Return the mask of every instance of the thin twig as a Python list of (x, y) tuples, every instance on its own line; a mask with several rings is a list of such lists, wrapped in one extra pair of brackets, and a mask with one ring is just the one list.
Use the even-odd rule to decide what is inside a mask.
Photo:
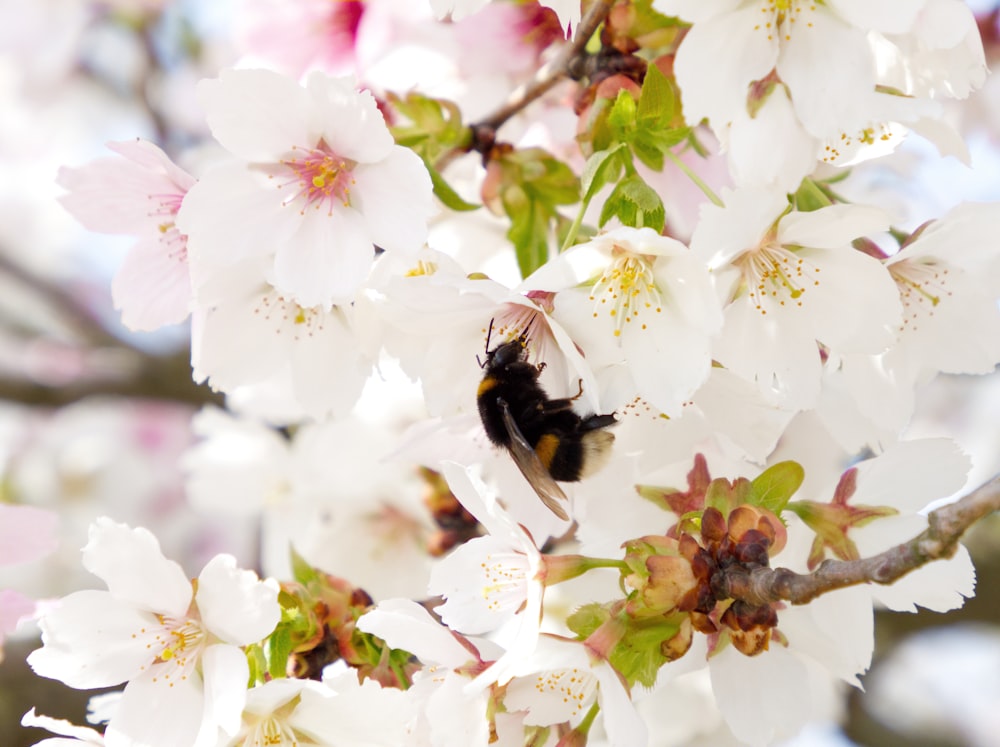
[(14, 377), (9, 374), (0, 374), (0, 400), (38, 407), (63, 407), (91, 397), (129, 398), (166, 401), (191, 405), (196, 407), (211, 403), (222, 406), (224, 400), (223, 396), (192, 380), (189, 353), (185, 350), (174, 354), (157, 356), (134, 351), (126, 351), (130, 358), (120, 371), (105, 371), (97, 375), (83, 375), (58, 385), (51, 385), (21, 377)]
[(932, 561), (952, 557), (957, 549), (960, 538), (974, 523), (1000, 508), (1000, 474), (960, 500), (937, 509), (928, 515), (928, 528), (912, 539), (869, 558), (850, 561), (826, 560), (814, 573), (800, 574), (785, 568), (772, 569), (761, 568), (750, 571), (733, 566), (713, 581), (713, 587), (731, 598), (759, 605), (786, 600), (794, 604), (805, 604), (825, 593), (838, 589), (866, 583), (889, 584)]
[(123, 343), (106, 330), (91, 310), (81, 303), (63, 287), (34, 273), (11, 259), (10, 252), (0, 248), (0, 272), (17, 281), (32, 292), (56, 313), (61, 322), (65, 324), (87, 343), (97, 346), (107, 346), (126, 347)]

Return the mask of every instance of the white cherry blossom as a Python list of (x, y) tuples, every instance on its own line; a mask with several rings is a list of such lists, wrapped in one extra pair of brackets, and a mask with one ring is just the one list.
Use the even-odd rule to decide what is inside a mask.
[[(928, 120), (943, 121), (944, 111), (934, 99), (943, 95), (961, 98), (983, 83), (985, 73), (984, 55), (971, 11), (958, 0), (905, 0), (872, 8), (872, 4), (849, 0), (822, 2), (788, 2), (784, 0), (720, 0), (708, 3), (691, 0), (655, 0), (654, 8), (693, 23), (678, 50), (674, 67), (688, 123), (694, 125), (706, 117), (723, 147), (731, 146), (730, 161), (738, 184), (770, 185), (789, 190), (812, 171), (817, 159), (842, 166), (859, 159), (858, 150), (873, 146), (869, 158), (898, 143), (898, 122), (929, 133)], [(934, 138), (939, 147), (948, 149), (948, 139)]]
[(349, 745), (360, 747), (395, 747), (405, 743), (409, 723), (414, 717), (410, 697), (400, 689), (384, 688), (371, 679), (359, 684), (356, 672), (340, 662), (325, 668), (322, 682), (292, 679), (274, 679), (249, 690), (240, 728), (234, 737), (222, 740), (217, 747), (257, 747), (263, 745), (278, 747), (298, 747), (302, 745)]
[(633, 382), (630, 397), (637, 395), (670, 417), (678, 414), (685, 400), (702, 384), (709, 374), (711, 337), (717, 332), (723, 319), (704, 261), (679, 242), (647, 228), (617, 228), (572, 248), (545, 265), (525, 281), (534, 288), (556, 292), (554, 316), (586, 353), (588, 362), (598, 373), (601, 368), (624, 365)]
[(492, 743), (488, 712), (491, 696), (490, 689), (470, 688), (471, 677), (483, 669), (481, 650), (488, 657), (493, 650), (488, 641), (477, 641), (479, 652), (468, 641), (439, 623), (420, 605), (408, 599), (392, 599), (381, 602), (357, 621), (357, 628), (382, 638), (389, 646), (410, 651), (425, 665), (415, 676), (409, 692), (414, 699), (418, 716), (414, 728), (413, 744), (435, 747), (485, 747)]
[(842, 442), (848, 448), (891, 443), (913, 414), (917, 389), (940, 372), (958, 374), (984, 374), (992, 371), (1000, 359), (1000, 311), (996, 303), (997, 277), (992, 265), (993, 240), (1000, 218), (996, 205), (988, 203), (965, 203), (918, 230), (899, 251), (882, 261), (897, 287), (904, 314), (893, 346), (881, 355), (840, 354), (828, 364), (819, 410), (829, 427), (837, 431)]
[(691, 249), (713, 269), (725, 303), (725, 324), (713, 350), (714, 358), (737, 374), (755, 383), (768, 398), (789, 408), (807, 409), (819, 395), (822, 360), (817, 342), (834, 351), (880, 353), (891, 345), (901, 314), (898, 293), (886, 269), (877, 260), (851, 247), (853, 239), (886, 229), (889, 218), (878, 209), (862, 206), (836, 205), (809, 212), (790, 212), (785, 193), (747, 188), (722, 192), (725, 208), (704, 204)]
[(596, 701), (599, 705), (610, 747), (630, 747), (647, 744), (648, 736), (646, 727), (634, 706), (629, 691), (622, 678), (606, 660), (596, 655), (582, 642), (545, 634), (540, 637), (533, 655), (514, 671), (514, 677), (507, 686), (503, 704), (511, 711), (527, 711), (524, 724), (546, 726), (566, 722), (577, 725)]
[(66, 720), (54, 718), (38, 714), (33, 707), (21, 718), (21, 725), (27, 727), (42, 728), (61, 736), (44, 739), (36, 743), (33, 747), (105, 747), (104, 735), (97, 731), (88, 727), (77, 726)]
[(468, 469), (455, 464), (445, 464), (444, 472), (450, 487), (462, 504), (488, 530), (488, 535), (472, 539), (459, 547), (434, 567), (428, 587), (429, 593), (444, 596), (447, 602), (435, 608), (443, 622), (452, 629), (467, 634), (480, 634), (498, 631), (507, 651), (476, 679), (476, 685), (484, 687), (494, 682), (504, 683), (509, 677), (509, 670), (534, 649), (540, 630), (545, 577), (543, 559), (530, 534), (513, 520), (497, 501), (497, 497)]
[(362, 350), (362, 344), (353, 326), (354, 308), (349, 306), (302, 305), (291, 295), (278, 290), (267, 282), (260, 258), (250, 258), (214, 276), (212, 282), (201, 285), (197, 297), (198, 308), (192, 320), (192, 364), (196, 382), (207, 381), (213, 389), (230, 392), (239, 387), (279, 381), (308, 418), (320, 419), (330, 414), (344, 415), (353, 407), (371, 370), (372, 363)]
[(179, 565), (163, 557), (155, 537), (145, 529), (133, 529), (102, 517), (92, 525), (88, 544), (83, 551), (84, 566), (106, 582), (108, 591), (88, 590), (71, 593), (40, 619), (43, 646), (27, 658), (38, 675), (55, 678), (74, 688), (107, 687), (128, 682), (105, 733), (109, 745), (142, 743), (157, 747), (177, 744), (214, 745), (218, 730), (234, 734), (243, 708), (249, 669), (242, 647), (269, 636), (280, 618), (277, 583), (260, 581), (252, 572), (237, 569), (232, 556), (218, 555), (203, 568), (195, 590)]

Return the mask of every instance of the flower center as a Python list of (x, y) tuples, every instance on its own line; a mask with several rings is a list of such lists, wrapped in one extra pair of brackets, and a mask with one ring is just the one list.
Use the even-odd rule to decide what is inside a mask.
[(904, 260), (890, 265), (889, 270), (898, 288), (903, 308), (903, 320), (899, 331), (915, 331), (921, 318), (934, 317), (935, 309), (942, 299), (952, 296), (952, 291), (948, 289), (949, 269), (934, 261), (914, 261)]
[(597, 687), (597, 680), (593, 674), (575, 668), (553, 670), (538, 675), (534, 687), (541, 698), (555, 698), (564, 704), (573, 707), (571, 717), (580, 714), (593, 697)]
[(271, 291), (262, 296), (254, 310), (254, 314), (260, 315), (266, 320), (275, 322), (275, 334), (291, 334), (295, 341), (312, 336), (324, 328), (324, 314), (319, 307), (303, 307), (275, 291)]
[(523, 554), (507, 553), (497, 556), (491, 553), (479, 564), (484, 581), (481, 591), (490, 612), (496, 612), (508, 607), (519, 608), (527, 596), (526, 586), (529, 567), (527, 559)]
[[(804, 18), (809, 16), (802, 16), (803, 10), (811, 13), (817, 11), (817, 3), (799, 0), (765, 0), (760, 7), (760, 11), (764, 16), (764, 20), (754, 25), (754, 30), (766, 33), (768, 40), (772, 40), (777, 29), (782, 39), (786, 41), (790, 40), (792, 31), (797, 23), (801, 26)], [(806, 27), (813, 27), (813, 22), (806, 20), (804, 22)]]
[(159, 242), (163, 248), (167, 257), (183, 264), (187, 263), (187, 237), (177, 229), (174, 221), (183, 201), (184, 194), (164, 194), (147, 195), (154, 208), (147, 214), (151, 217), (164, 217), (162, 221), (157, 224), (157, 228), (160, 234)]
[(280, 161), (291, 178), (277, 185), (279, 189), (291, 186), (295, 192), (283, 201), (284, 206), (295, 203), (300, 205), (300, 214), (304, 214), (308, 207), (318, 210), (326, 204), (328, 215), (332, 215), (335, 202), (345, 207), (350, 206), (350, 187), (355, 183), (352, 173), (355, 163), (336, 154), (321, 140), (316, 148), (306, 150), (293, 145), (293, 156)]
[(152, 678), (152, 682), (162, 682), (172, 687), (176, 681), (186, 680), (195, 667), (206, 640), (206, 635), (199, 620), (190, 618), (180, 620), (157, 614), (156, 618), (159, 625), (153, 628), (142, 628), (136, 633), (131, 634), (133, 638), (146, 640), (146, 647), (154, 656), (151, 665), (155, 674)]
[(300, 743), (293, 730), (285, 721), (272, 714), (263, 718), (252, 727), (241, 742), (239, 742), (239, 747), (299, 747)]
[[(662, 305), (660, 293), (656, 285), (651, 263), (643, 256), (627, 252), (616, 246), (612, 253), (613, 261), (594, 285), (588, 298), (595, 302), (593, 316), (597, 317), (605, 310), (613, 320), (615, 327), (614, 336), (619, 337), (625, 325), (639, 320), (640, 312), (662, 313)], [(647, 329), (646, 322), (637, 325), (642, 329)]]
[(763, 244), (758, 248), (744, 253), (733, 262), (741, 270), (744, 284), (755, 307), (762, 315), (766, 315), (769, 307), (802, 307), (802, 298), (809, 286), (817, 286), (821, 283), (814, 275), (820, 272), (820, 268), (808, 265), (804, 258), (778, 244)]

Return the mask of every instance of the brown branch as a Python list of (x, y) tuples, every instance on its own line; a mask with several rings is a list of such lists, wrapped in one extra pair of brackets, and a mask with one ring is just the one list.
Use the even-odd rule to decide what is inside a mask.
[(59, 407), (69, 405), (90, 397), (105, 397), (160, 400), (199, 406), (210, 403), (222, 406), (223, 396), (192, 380), (189, 352), (185, 350), (169, 355), (153, 355), (121, 349), (87, 350), (88, 363), (95, 363), (95, 359), (105, 358), (110, 365), (88, 365), (91, 370), (64, 382), (48, 383), (5, 372), (0, 373), (0, 400), (38, 407)]
[(89, 308), (80, 302), (62, 286), (31, 271), (11, 258), (11, 253), (4, 247), (0, 247), (0, 273), (16, 281), (29, 290), (56, 314), (61, 323), (87, 343), (97, 346), (124, 346), (121, 342), (105, 329), (96, 316)]
[(928, 528), (916, 537), (870, 558), (849, 561), (825, 560), (814, 573), (800, 574), (785, 568), (759, 568), (752, 571), (736, 567), (728, 569), (713, 580), (713, 588), (725, 596), (757, 605), (763, 605), (779, 601), (788, 601), (794, 604), (805, 604), (825, 593), (838, 589), (866, 583), (890, 584), (931, 561), (953, 557), (961, 537), (975, 522), (1000, 508), (1000, 474), (959, 500), (937, 509), (928, 515)]

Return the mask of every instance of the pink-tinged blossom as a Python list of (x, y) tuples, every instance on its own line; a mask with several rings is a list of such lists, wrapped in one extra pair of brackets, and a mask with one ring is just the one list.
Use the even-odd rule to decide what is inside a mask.
[(27, 562), (40, 558), (55, 550), (57, 545), (56, 530), (58, 522), (58, 515), (51, 511), (31, 506), (0, 504), (0, 565), (6, 565)]
[(265, 70), (224, 70), (218, 78), (200, 83), (199, 94), (213, 135), (235, 158), (210, 169), (188, 195), (178, 218), (180, 227), (189, 234), (195, 289), (212, 276), (245, 259), (258, 256), (266, 261), (268, 280), (283, 297), (301, 307), (329, 309), (332, 304), (351, 302), (369, 272), (377, 246), (386, 251), (416, 251), (427, 235), (427, 220), (434, 210), (430, 178), (418, 155), (395, 144), (371, 93), (356, 90), (353, 81), (313, 72), (302, 87), (293, 79)]
[(253, 57), (258, 57), (277, 63), (284, 71), (298, 78), (312, 68), (336, 75), (355, 73), (355, 44), (359, 25), (366, 8), (365, 0), (297, 0), (291, 3), (284, 0), (243, 0), (237, 17), (239, 42), (242, 49)]
[(74, 688), (88, 689), (128, 683), (105, 732), (109, 744), (184, 745), (215, 745), (218, 732), (236, 733), (244, 705), (249, 669), (242, 647), (261, 640), (272, 632), (280, 617), (276, 583), (260, 581), (253, 572), (240, 570), (231, 556), (220, 555), (210, 560), (194, 585), (176, 562), (165, 559), (153, 534), (102, 518), (93, 523), (88, 544), (83, 551), (84, 566), (107, 583), (108, 591), (88, 590), (72, 593), (40, 618), (43, 647), (29, 655), (28, 662), (38, 675), (57, 679)]
[(175, 220), (184, 198), (196, 180), (173, 162), (161, 149), (151, 143), (138, 140), (107, 144), (119, 157), (101, 158), (78, 168), (61, 168), (57, 182), (69, 192), (59, 200), (69, 212), (89, 230), (112, 234), (135, 235), (138, 240), (126, 257), (112, 283), (112, 297), (115, 308), (121, 311), (123, 324), (131, 329), (147, 331), (183, 321), (190, 311), (191, 290), (186, 237), (177, 227)]
[[(454, 21), (458, 21), (478, 11), (487, 5), (491, 0), (428, 0), (435, 14), (440, 18), (448, 16)], [(556, 13), (567, 36), (575, 29), (581, 18), (581, 0), (540, 0), (540, 5), (550, 8)]]
[[(29, 562), (43, 557), (56, 549), (58, 542), (56, 535), (58, 515), (51, 511), (30, 506), (0, 504), (0, 566)], [(3, 657), (3, 645), (5, 636), (14, 632), (20, 623), (34, 616), (36, 612), (36, 604), (34, 600), (14, 590), (0, 589), (0, 662)]]

